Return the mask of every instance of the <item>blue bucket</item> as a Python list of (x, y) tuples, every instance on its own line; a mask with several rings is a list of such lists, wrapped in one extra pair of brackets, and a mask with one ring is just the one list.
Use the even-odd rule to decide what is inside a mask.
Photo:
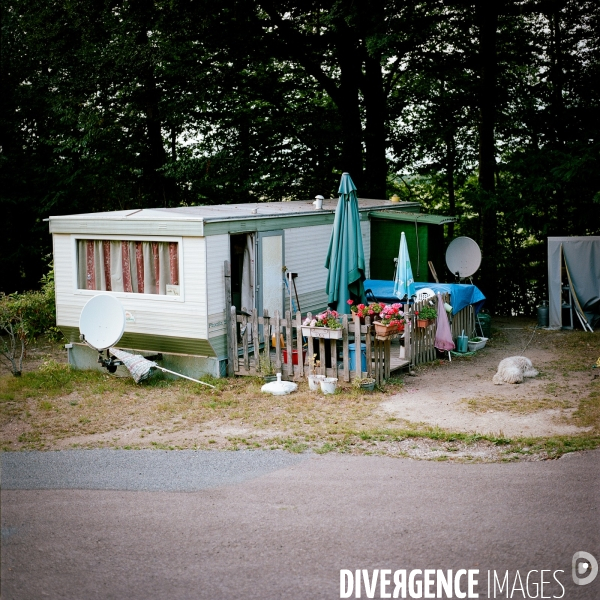
[[(350, 371), (354, 371), (356, 367), (355, 366), (355, 344), (348, 344), (349, 352), (349, 367)], [(366, 344), (361, 344), (361, 372), (367, 372), (366, 349)]]

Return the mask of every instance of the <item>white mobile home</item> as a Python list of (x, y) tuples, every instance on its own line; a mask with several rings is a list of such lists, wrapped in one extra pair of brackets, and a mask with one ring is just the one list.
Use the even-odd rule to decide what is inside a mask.
[[(93, 367), (98, 355), (80, 342), (78, 324), (82, 308), (91, 297), (99, 293), (114, 294), (126, 310), (126, 329), (118, 347), (144, 352), (162, 352), (165, 364), (192, 374), (208, 373), (218, 376), (224, 374), (227, 352), (224, 262), (230, 262), (233, 305), (250, 309), (283, 310), (285, 286), (282, 275), (283, 267), (298, 274), (296, 284), (301, 311), (316, 312), (326, 307), (325, 285), (328, 271), (323, 267), (338, 199), (325, 200), (322, 210), (317, 210), (311, 201), (148, 209), (49, 217), (53, 242), (56, 292), (57, 324), (70, 343), (69, 358), (74, 366)], [(379, 220), (388, 212), (397, 221), (400, 212), (407, 212), (407, 220), (412, 220), (419, 211), (419, 203), (393, 203), (387, 200), (358, 199), (365, 256), (368, 266), (371, 249), (371, 214), (376, 212)]]

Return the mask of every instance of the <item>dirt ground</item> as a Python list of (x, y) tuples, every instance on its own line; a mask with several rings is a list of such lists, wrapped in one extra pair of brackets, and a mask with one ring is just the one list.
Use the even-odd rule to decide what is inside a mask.
[[(572, 370), (573, 362), (578, 363), (577, 355), (565, 347), (565, 342), (573, 338), (574, 332), (535, 329), (535, 321), (522, 318), (495, 318), (494, 323), (495, 334), (485, 349), (470, 358), (461, 358), (422, 369), (417, 377), (405, 378), (405, 389), (382, 404), (383, 409), (394, 416), (414, 422), (421, 422), (455, 431), (475, 432), (509, 437), (565, 435), (576, 435), (592, 428), (578, 426), (572, 419), (581, 398), (588, 390), (593, 374), (590, 363), (580, 362), (581, 370)], [(527, 356), (539, 372), (537, 378), (526, 378), (522, 384), (494, 385), (491, 380), (500, 361), (509, 356)], [(597, 335), (590, 334), (590, 342), (596, 342)], [(587, 350), (593, 346), (585, 342)]]
[[(306, 383), (301, 383), (298, 392), (289, 396), (272, 397), (261, 393), (262, 380), (255, 378), (215, 380), (216, 390), (183, 381), (154, 380), (137, 386), (130, 378), (116, 378), (105, 373), (71, 371), (66, 365), (66, 350), (44, 341), (29, 350), (21, 378), (14, 378), (5, 366), (0, 367), (0, 450), (90, 448), (197, 448), (210, 449), (279, 448), (291, 451), (340, 452), (464, 461), (538, 460), (576, 449), (600, 445), (600, 378), (593, 378), (600, 370), (591, 368), (600, 355), (600, 335), (581, 332), (539, 330), (531, 318), (493, 318), (493, 335), (486, 348), (469, 357), (442, 360), (417, 368), (414, 376), (402, 374), (371, 395), (345, 386), (332, 396), (310, 393)], [(494, 385), (491, 380), (501, 359), (521, 355), (529, 357), (540, 374), (517, 385)]]

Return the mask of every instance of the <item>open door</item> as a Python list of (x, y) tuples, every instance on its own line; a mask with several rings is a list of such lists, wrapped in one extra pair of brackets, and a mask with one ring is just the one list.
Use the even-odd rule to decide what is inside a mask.
[(271, 317), (277, 309), (283, 317), (284, 311), (284, 282), (283, 278), (284, 254), (284, 239), (283, 230), (259, 233), (257, 237), (257, 272), (256, 303), (260, 316), (266, 308)]
[(230, 252), (231, 272), (232, 302), (238, 311), (242, 309), (251, 312), (255, 307), (255, 294), (256, 265), (255, 256), (256, 236), (254, 233), (230, 235)]

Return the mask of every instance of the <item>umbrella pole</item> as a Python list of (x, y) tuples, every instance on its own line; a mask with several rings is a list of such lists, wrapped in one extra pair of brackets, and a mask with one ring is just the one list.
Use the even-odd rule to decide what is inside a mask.
[(182, 378), (188, 379), (189, 380), (215, 389), (215, 386), (212, 385), (201, 381), (170, 370), (158, 365), (153, 365), (154, 367), (159, 369), (164, 372), (170, 373)]

